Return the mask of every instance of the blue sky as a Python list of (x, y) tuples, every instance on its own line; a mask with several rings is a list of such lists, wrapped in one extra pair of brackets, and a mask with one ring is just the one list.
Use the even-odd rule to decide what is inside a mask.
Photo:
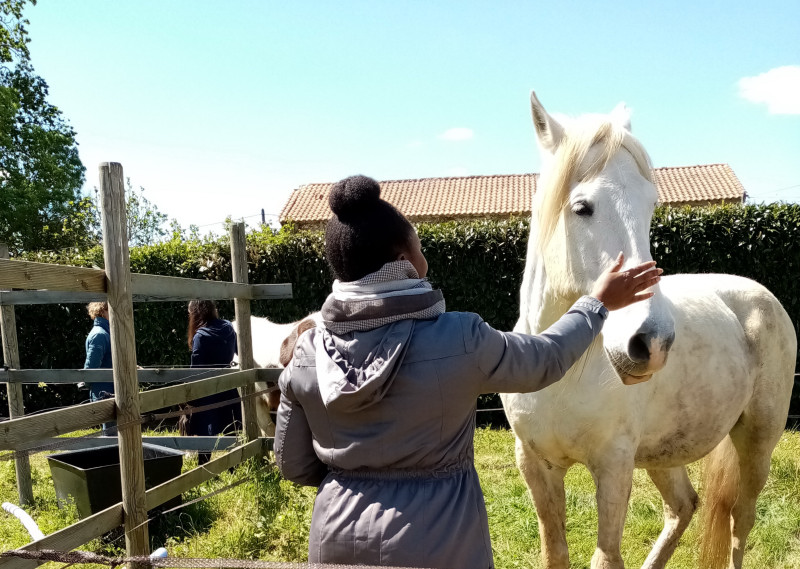
[(754, 202), (800, 201), (800, 4), (797, 0), (633, 2), (560, 1), (341, 1), (73, 0), (41, 0), (27, 9), (32, 64), (50, 86), (50, 102), (58, 106), (75, 129), (87, 175), (87, 192), (97, 185), (99, 162), (119, 161), (133, 184), (171, 218), (218, 232), (226, 216), (257, 224), (262, 207), (273, 221), (293, 189), (304, 183), (331, 182), (358, 172), (383, 180), (459, 175), (507, 174), (539, 171), (539, 160), (529, 113), (529, 93), (533, 88), (548, 111), (573, 115), (609, 111), (622, 100), (633, 110), (632, 127), (658, 167), (728, 162)]

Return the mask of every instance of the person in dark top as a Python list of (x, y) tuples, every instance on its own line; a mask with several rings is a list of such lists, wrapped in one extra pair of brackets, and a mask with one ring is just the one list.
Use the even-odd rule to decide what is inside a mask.
[[(235, 330), (230, 322), (220, 318), (215, 303), (210, 300), (192, 300), (188, 307), (189, 322), (188, 331), (188, 345), (191, 350), (191, 367), (230, 367), (237, 350), (237, 339)], [(228, 405), (205, 411), (190, 413), (186, 430), (188, 435), (213, 436), (234, 432), (241, 424), (242, 417), (240, 401)], [(189, 402), (190, 407), (197, 407), (239, 399), (239, 394), (237, 388), (222, 392)], [(210, 453), (202, 453), (198, 453), (198, 463), (203, 464), (210, 459)]]

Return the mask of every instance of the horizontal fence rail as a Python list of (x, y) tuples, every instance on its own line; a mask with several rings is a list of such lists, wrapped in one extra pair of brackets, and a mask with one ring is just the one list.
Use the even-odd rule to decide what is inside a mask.
[[(187, 451), (200, 451), (207, 452), (228, 450), (240, 444), (240, 439), (235, 436), (185, 436), (157, 435), (155, 436), (142, 436), (143, 443), (152, 444), (176, 450)], [(59, 437), (42, 439), (23, 446), (20, 450), (36, 449), (40, 448), (49, 449), (53, 451), (80, 450), (96, 448), (116, 444), (117, 436), (98, 436), (96, 437)]]
[[(62, 551), (70, 551), (90, 541), (123, 524), (123, 508), (122, 503), (118, 503), (89, 517), (83, 519), (63, 529), (50, 534), (39, 540), (27, 544), (19, 549), (36, 551), (44, 549), (50, 549)], [(17, 559), (10, 557), (2, 557), (0, 561), (0, 569), (30, 569), (38, 566), (38, 562), (29, 560)]]
[(240, 299), (250, 300), (292, 298), (292, 285), (288, 283), (278, 284), (252, 285), (221, 281), (215, 281), (133, 273), (131, 277), (132, 294), (149, 301), (180, 301), (200, 298), (220, 300), (225, 299)]
[(73, 431), (89, 427), (114, 420), (116, 415), (115, 410), (115, 401), (110, 399), (77, 405), (38, 414), (20, 417), (0, 423), (0, 450), (17, 450), (26, 444), (43, 438), (67, 434)]
[(176, 405), (231, 389), (245, 386), (254, 383), (256, 378), (255, 369), (235, 371), (226, 375), (186, 383), (142, 392), (139, 394), (140, 400), (141, 412), (145, 413)]
[[(258, 439), (232, 449), (222, 456), (202, 465), (145, 492), (146, 507), (150, 511), (226, 470), (243, 462), (249, 458), (263, 456), (272, 449), (272, 439)], [(123, 512), (122, 503), (118, 503), (110, 507), (65, 528), (23, 546), (17, 549), (31, 551), (52, 550), (69, 551), (116, 528), (123, 524)], [(3, 556), (0, 560), (0, 569), (28, 569), (38, 566), (38, 561)]]
[[(0, 423), (0, 450), (17, 450), (34, 440), (61, 435), (80, 429), (115, 420), (115, 401), (111, 399), (83, 404), (14, 419)], [(257, 377), (256, 369), (231, 371), (223, 375), (167, 387), (141, 392), (139, 396), (141, 412), (145, 413), (168, 407), (231, 389), (254, 383)]]
[[(11, 383), (36, 384), (70, 384), (100, 382), (113, 382), (112, 369), (78, 369), (74, 370), (64, 369), (60, 370), (42, 369), (0, 369), (0, 382)], [(238, 370), (234, 368), (148, 368), (136, 370), (139, 383), (169, 383), (205, 379), (225, 375)], [(255, 381), (270, 382), (277, 382), (282, 368), (254, 368)]]
[(41, 289), (50, 289), (62, 291), (83, 292), (106, 292), (106, 275), (103, 270), (97, 269), (24, 261), (0, 259), (0, 288)]
[(207, 463), (184, 473), (145, 492), (147, 509), (150, 510), (159, 506), (221, 473), (228, 469), (237, 465), (252, 457), (262, 456), (272, 448), (272, 439), (260, 438), (230, 450), (222, 456)]
[[(237, 298), (244, 298), (248, 300), (292, 299), (292, 287), (291, 283), (265, 284), (242, 284), (227, 282), (152, 275), (132, 274), (133, 302), (157, 302), (186, 301), (196, 298), (203, 298), (217, 300), (229, 300)], [(83, 291), (57, 289), (51, 286), (54, 290), (8, 291), (0, 291), (0, 305), (23, 305), (85, 303), (106, 300), (107, 296), (103, 290)], [(22, 261), (8, 261), (12, 263), (19, 263)], [(24, 288), (18, 284), (14, 288)]]

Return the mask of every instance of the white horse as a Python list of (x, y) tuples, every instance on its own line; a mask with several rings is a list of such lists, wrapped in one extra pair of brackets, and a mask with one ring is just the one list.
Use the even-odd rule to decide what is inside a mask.
[[(751, 280), (731, 275), (700, 274), (663, 277), (652, 299), (609, 314), (603, 332), (560, 382), (536, 393), (503, 395), (504, 408), (516, 436), (517, 464), (528, 485), (537, 509), (544, 565), (549, 568), (569, 567), (565, 527), (565, 472), (574, 462), (586, 465), (595, 480), (599, 524), (597, 546), (591, 562), (592, 569), (623, 568), (620, 545), (635, 467), (645, 468), (663, 497), (665, 525), (643, 567), (664, 568), (697, 507), (697, 497), (684, 466), (714, 451), (706, 465), (705, 506), (707, 512), (700, 566), (705, 569), (720, 567), (741, 568), (747, 536), (754, 524), (756, 499), (768, 476), (771, 454), (784, 429), (792, 387), (797, 345), (794, 328), (785, 310), (769, 291)], [(628, 267), (650, 260), (649, 227), (657, 196), (646, 151), (630, 133), (629, 116), (623, 105), (607, 116), (586, 116), (560, 123), (548, 114), (532, 92), (531, 100), (533, 119), (543, 159), (542, 179), (534, 198), (529, 246), (521, 292), (521, 315), (515, 331), (539, 333), (559, 318), (579, 296), (589, 292), (594, 281), (622, 250)]]
[[(251, 317), (251, 330), (254, 364), (260, 368), (283, 368), (291, 359), (295, 342), (298, 336), (304, 331), (315, 326), (320, 321), (320, 312), (315, 312), (298, 321), (285, 324), (275, 323), (264, 317)], [(270, 414), (277, 410), (280, 394), (276, 385), (265, 382), (256, 382), (254, 386), (256, 392), (261, 393), (256, 398), (256, 410), (257, 422), (262, 436), (273, 436), (275, 427)], [(233, 324), (238, 334), (238, 328), (234, 320)]]

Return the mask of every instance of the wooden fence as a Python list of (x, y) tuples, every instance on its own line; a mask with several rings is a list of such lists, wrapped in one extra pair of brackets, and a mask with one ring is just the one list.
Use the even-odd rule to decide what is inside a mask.
[[(268, 439), (259, 438), (254, 399), (255, 381), (276, 382), (280, 369), (255, 369), (250, 328), (250, 300), (291, 298), (291, 284), (248, 285), (244, 223), (235, 224), (231, 231), (233, 283), (130, 273), (122, 166), (116, 162), (99, 165), (105, 270), (9, 260), (7, 247), (0, 246), (0, 288), (25, 289), (0, 293), (3, 356), (8, 368), (0, 373), (0, 381), (7, 383), (10, 419), (0, 424), (0, 450), (16, 451), (15, 462), (20, 503), (31, 504), (33, 497), (29, 462), (25, 449), (64, 442), (54, 437), (110, 421), (117, 421), (122, 491), (122, 502), (23, 547), (28, 550), (71, 550), (124, 524), (127, 556), (149, 555), (148, 511), (251, 457), (262, 456), (270, 447)], [(138, 370), (136, 364), (132, 301), (183, 301), (193, 299), (233, 299), (238, 327), (239, 370), (158, 369)], [(108, 300), (113, 370), (20, 370), (14, 311), (15, 304), (86, 302), (96, 300)], [(147, 437), (148, 442), (186, 449), (229, 448), (224, 455), (145, 492), (141, 426), (143, 414), (234, 388), (241, 389), (245, 443), (237, 446), (234, 437)], [(114, 398), (24, 417), (22, 383), (63, 383), (105, 381), (114, 380)], [(139, 382), (174, 382), (196, 377), (201, 370), (205, 379), (139, 392)], [(0, 568), (19, 569), (37, 566), (37, 561), (0, 557)], [(72, 445), (86, 446), (87, 438)]]

